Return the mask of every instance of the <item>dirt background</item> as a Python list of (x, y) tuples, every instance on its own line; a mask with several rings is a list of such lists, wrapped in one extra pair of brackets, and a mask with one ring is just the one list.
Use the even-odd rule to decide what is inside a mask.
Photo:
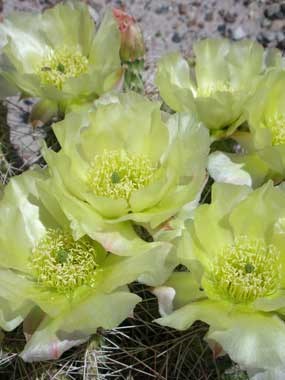
[[(275, 46), (285, 52), (285, 1), (278, 0), (160, 0), (81, 0), (89, 5), (91, 14), (95, 21), (99, 22), (106, 6), (121, 8), (134, 16), (140, 25), (143, 32), (146, 44), (146, 70), (144, 76), (147, 92), (152, 93), (155, 89), (153, 83), (157, 59), (167, 51), (179, 50), (186, 55), (191, 54), (192, 45), (196, 40), (207, 37), (226, 37), (236, 40), (247, 38), (255, 39), (265, 46)], [(17, 98), (12, 98), (8, 104), (8, 124), (10, 128), (10, 137), (12, 142), (25, 164), (29, 165), (36, 161), (39, 154), (39, 145), (38, 141), (41, 136), (40, 130), (32, 130), (31, 126), (27, 124), (28, 114), (31, 108), (32, 101), (19, 102)], [(59, 2), (59, 0), (0, 0), (0, 17), (3, 18), (12, 11), (19, 10), (26, 12), (44, 10)]]

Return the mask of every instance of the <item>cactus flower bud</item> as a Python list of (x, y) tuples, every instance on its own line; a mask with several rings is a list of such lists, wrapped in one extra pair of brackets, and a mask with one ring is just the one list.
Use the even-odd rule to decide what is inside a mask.
[(144, 42), (143, 38), (142, 33), (137, 23), (134, 18), (118, 8), (113, 8), (113, 14), (117, 22), (120, 31), (121, 39), (120, 56), (123, 61), (134, 61), (143, 58), (145, 51)]

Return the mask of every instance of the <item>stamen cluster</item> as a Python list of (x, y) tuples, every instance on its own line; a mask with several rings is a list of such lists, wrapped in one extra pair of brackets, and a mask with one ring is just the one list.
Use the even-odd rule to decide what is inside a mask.
[(270, 129), (271, 130), (272, 138), (272, 145), (274, 146), (278, 145), (285, 144), (285, 116), (280, 114), (278, 114), (268, 118), (264, 126)]
[(213, 83), (208, 83), (207, 86), (203, 85), (203, 87), (198, 87), (197, 92), (197, 96), (202, 97), (209, 97), (218, 92), (230, 92), (230, 93), (234, 92), (234, 90), (232, 86), (229, 82), (217, 81)]
[(31, 262), (32, 272), (40, 285), (49, 288), (53, 288), (62, 293), (72, 292), (76, 288), (83, 285), (87, 285), (93, 287), (95, 286), (95, 277), (98, 266), (96, 262), (96, 253), (95, 248), (90, 238), (84, 237), (77, 241), (74, 240), (71, 234), (58, 230), (49, 229), (43, 238), (32, 251)]
[(212, 270), (212, 281), (217, 292), (224, 298), (229, 299), (236, 303), (245, 303), (254, 301), (255, 299), (273, 294), (278, 288), (280, 281), (280, 254), (277, 248), (272, 245), (266, 245), (264, 241), (256, 239), (250, 239), (244, 236), (237, 239), (234, 244), (225, 246), (223, 250), (214, 263)]
[(78, 51), (63, 47), (63, 48), (56, 50), (51, 51), (44, 59), (38, 70), (38, 74), (43, 84), (49, 84), (53, 85), (59, 89), (62, 89), (64, 83), (67, 79), (71, 78), (75, 78), (88, 71), (88, 59)]
[(87, 177), (87, 182), (89, 187), (95, 195), (116, 199), (122, 199), (129, 200), (131, 193), (144, 187), (149, 184), (153, 177), (157, 167), (152, 163), (150, 159), (143, 155), (131, 155), (123, 151), (110, 151), (104, 150), (103, 153), (95, 156), (91, 164)]

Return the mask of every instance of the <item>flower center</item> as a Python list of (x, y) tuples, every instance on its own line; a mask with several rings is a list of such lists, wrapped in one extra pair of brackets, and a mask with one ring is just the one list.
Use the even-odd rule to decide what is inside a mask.
[(229, 299), (236, 303), (245, 303), (254, 301), (255, 299), (273, 294), (278, 288), (280, 281), (281, 266), (280, 263), (280, 254), (276, 247), (272, 245), (267, 245), (261, 240), (252, 240), (246, 237), (239, 237), (234, 244), (226, 246), (217, 258), (214, 263), (211, 275), (211, 281), (214, 286), (216, 292), (220, 294), (223, 298)]
[(95, 272), (98, 268), (96, 261), (96, 251), (91, 239), (84, 237), (75, 242), (71, 234), (58, 230), (48, 230), (43, 238), (33, 250), (31, 258), (31, 262), (32, 272), (42, 286), (50, 288), (54, 288), (58, 291), (64, 293), (71, 292), (76, 288), (83, 285), (87, 285), (93, 287), (95, 286)]
[(265, 127), (269, 128), (271, 130), (272, 138), (272, 145), (274, 146), (278, 145), (285, 144), (285, 115), (278, 114), (273, 117), (268, 118), (265, 124)]
[(156, 168), (148, 158), (142, 155), (130, 155), (123, 151), (110, 151), (104, 150), (102, 154), (95, 156), (90, 166), (87, 176), (87, 183), (90, 189), (98, 196), (102, 196), (114, 199), (122, 199), (129, 200), (131, 193), (144, 187), (149, 184), (156, 170)]
[(203, 87), (198, 87), (197, 92), (197, 96), (200, 97), (209, 97), (218, 92), (230, 92), (230, 93), (234, 92), (234, 90), (231, 85), (231, 84), (227, 82), (218, 81), (214, 83), (210, 83), (206, 85), (203, 85)]
[(46, 56), (41, 65), (38, 69), (38, 74), (42, 83), (45, 84), (50, 84), (60, 89), (62, 89), (64, 83), (67, 79), (71, 78), (75, 78), (79, 76), (83, 73), (87, 72), (88, 68), (88, 59), (84, 56), (78, 51), (74, 50), (64, 47), (63, 49), (57, 50), (52, 51)]

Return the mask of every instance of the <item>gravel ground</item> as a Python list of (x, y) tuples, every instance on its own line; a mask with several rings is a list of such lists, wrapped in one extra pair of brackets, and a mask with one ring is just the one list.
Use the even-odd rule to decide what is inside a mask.
[[(149, 50), (159, 50), (159, 56), (162, 52), (180, 48), (183, 52), (188, 53), (191, 49), (193, 41), (204, 37), (223, 36), (235, 39), (239, 39), (248, 37), (256, 39), (267, 45), (285, 48), (285, 1), (279, 0), (199, 0), (151, 0), (88, 0), (87, 2), (96, 12), (101, 13), (105, 6), (114, 6), (123, 8), (136, 17), (144, 32)], [(59, 2), (58, 0), (3, 0), (4, 16), (15, 9), (28, 11), (41, 9), (45, 9)]]
[[(155, 67), (155, 62), (165, 51), (181, 50), (185, 56), (191, 54), (192, 45), (196, 40), (206, 37), (216, 37), (223, 36), (236, 40), (244, 38), (256, 39), (265, 46), (276, 46), (284, 52), (285, 48), (285, 1), (279, 0), (183, 0), (179, 1), (175, 0), (86, 0), (90, 7), (91, 12), (95, 20), (99, 19), (106, 6), (113, 6), (123, 8), (137, 19), (143, 31), (147, 47), (145, 79), (147, 92), (152, 92)], [(24, 102), (19, 103), (15, 97), (9, 105), (8, 122), (11, 129), (11, 141), (18, 149), (25, 162), (29, 163), (34, 161), (38, 153), (38, 133), (32, 132), (30, 126), (26, 124), (27, 114), (31, 105)], [(58, 0), (8, 0), (0, 1), (0, 8), (3, 12), (3, 17), (13, 10), (31, 11), (36, 10), (43, 10), (59, 2)]]

